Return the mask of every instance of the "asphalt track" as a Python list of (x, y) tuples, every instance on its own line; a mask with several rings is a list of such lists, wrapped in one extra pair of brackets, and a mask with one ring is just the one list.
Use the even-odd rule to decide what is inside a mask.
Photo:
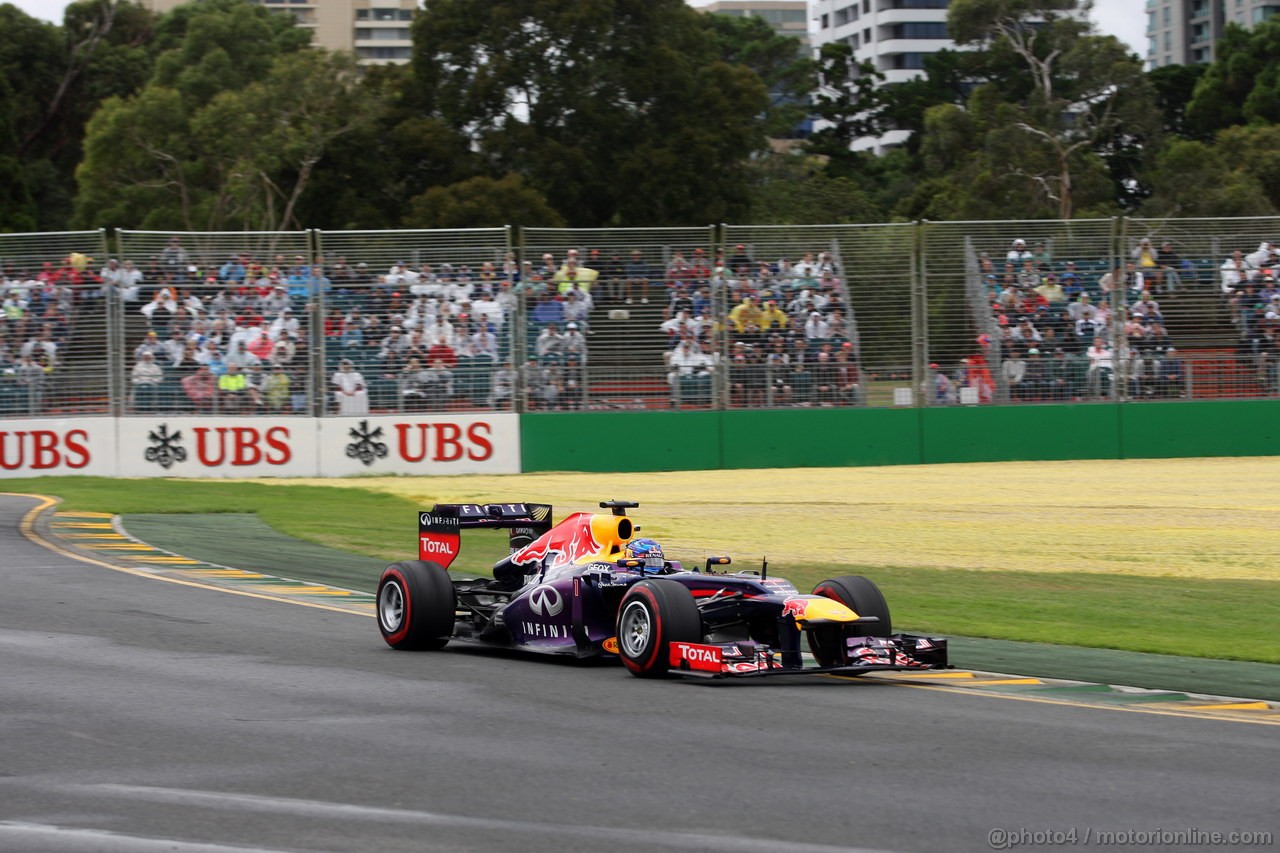
[(1044, 703), (924, 687), (818, 678), (749, 683), (641, 682), (619, 670), (464, 651), (405, 655), (385, 648), (369, 618), (160, 582), (77, 561), (42, 548), (18, 533), (18, 521), (36, 500), (0, 496), (0, 851), (203, 851), (650, 850), (802, 851), (841, 848), (904, 851), (988, 850), (990, 831), (1280, 831), (1275, 802), (1280, 737), (1276, 725)]

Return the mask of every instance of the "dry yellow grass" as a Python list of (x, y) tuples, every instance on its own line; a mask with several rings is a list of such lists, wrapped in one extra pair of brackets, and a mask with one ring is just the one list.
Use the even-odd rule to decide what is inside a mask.
[(767, 554), (772, 564), (849, 564), (968, 569), (1091, 572), (1205, 578), (1280, 579), (1280, 457), (1007, 463), (862, 468), (798, 469), (609, 475), (565, 473), (431, 478), (372, 478), (353, 480), (261, 480), (265, 483), (352, 486), (395, 493), (420, 503), (522, 500), (553, 502), (557, 518), (570, 511), (594, 509), (598, 500), (621, 497), (642, 503), (635, 515), (647, 534), (679, 545), (675, 556), (688, 558), (726, 552), (745, 562)]

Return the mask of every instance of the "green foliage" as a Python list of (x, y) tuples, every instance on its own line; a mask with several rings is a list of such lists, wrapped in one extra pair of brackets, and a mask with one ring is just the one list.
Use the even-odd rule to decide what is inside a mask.
[(764, 147), (768, 97), (758, 73), (744, 65), (727, 63), (718, 53), (723, 44), (681, 0), (549, 0), (488, 3), (482, 16), (464, 0), (435, 0), (414, 23), (416, 98), (425, 114), (471, 140), (493, 178), (517, 172), (573, 226), (703, 224), (745, 213), (744, 177), (747, 158)]
[(300, 206), (310, 181), (336, 139), (369, 127), (380, 110), (377, 92), (361, 85), (352, 56), (298, 49), (307, 39), (287, 20), (239, 0), (221, 0), (194, 8), (182, 7), (162, 23), (163, 40), (178, 40), (158, 57), (153, 77), (136, 96), (108, 99), (87, 128), (85, 158), (78, 172), (77, 220), (85, 226), (103, 225), (196, 230), (301, 228)]
[(761, 18), (754, 16), (738, 17), (719, 14), (705, 14), (700, 19), (715, 41), (716, 50), (720, 60), (731, 65), (742, 65), (754, 71), (764, 84), (769, 94), (770, 100), (767, 116), (767, 132), (773, 137), (785, 137), (807, 114), (806, 102), (816, 83), (816, 64), (806, 56), (801, 42), (797, 37), (780, 35)]
[[(1053, 42), (1061, 38), (1081, 34), (1083, 25), (1071, 18), (1065, 17), (1062, 13), (1078, 9), (1087, 10), (1093, 3), (1074, 0), (952, 0), (948, 8), (948, 29), (954, 41), (960, 44), (973, 44), (1008, 36), (1015, 30), (1022, 30), (1026, 36), (1035, 40), (1038, 31), (1041, 42)], [(1047, 21), (1050, 26), (1038, 27), (1029, 23), (1035, 17)]]
[(813, 111), (824, 124), (811, 136), (808, 149), (829, 159), (837, 171), (846, 171), (854, 157), (851, 146), (860, 139), (880, 136), (888, 127), (886, 114), (888, 106), (884, 75), (869, 62), (856, 62), (851, 46), (833, 41), (821, 47), (817, 77), (819, 87), (813, 99)]
[(989, 81), (976, 86), (962, 107), (941, 100), (963, 79), (959, 60), (936, 63), (937, 85), (922, 84), (914, 93), (926, 107), (919, 149), (926, 178), (898, 208), (900, 214), (944, 219), (1071, 218), (1084, 208), (1096, 215), (1132, 207), (1144, 191), (1140, 179), (1145, 155), (1159, 143), (1161, 127), (1152, 86), (1137, 60), (1115, 37), (1090, 35), (1088, 25), (1061, 12), (1083, 4), (1057, 0), (958, 0), (950, 5), (949, 28), (958, 42), (984, 45), (982, 60), (969, 60)]
[(1161, 110), (1163, 128), (1165, 133), (1189, 139), (1194, 135), (1187, 120), (1187, 110), (1199, 81), (1204, 77), (1210, 66), (1201, 64), (1187, 65), (1168, 65), (1155, 68), (1148, 72), (1148, 77), (1155, 92), (1157, 107)]
[(1143, 209), (1145, 215), (1174, 217), (1275, 215), (1277, 210), (1272, 200), (1277, 180), (1277, 155), (1274, 148), (1280, 136), (1280, 128), (1233, 128), (1221, 134), (1217, 144), (1181, 139), (1173, 140), (1158, 156), (1151, 177), (1153, 192)]
[(773, 155), (762, 159), (756, 165), (757, 179), (751, 205), (752, 219), (744, 224), (781, 225), (834, 224), (869, 223), (883, 221), (884, 212), (852, 177), (832, 176), (815, 158), (796, 155)]
[(411, 200), (409, 213), (405, 216), (403, 225), (414, 228), (465, 228), (500, 227), (514, 222), (533, 227), (563, 227), (564, 220), (541, 193), (527, 186), (519, 175), (509, 174), (498, 180), (480, 176), (443, 187), (433, 187)]
[(66, 8), (62, 28), (30, 18), (11, 5), (0, 6), (0, 69), (11, 84), (10, 129), (16, 142), (16, 166), (32, 203), (38, 230), (58, 230), (66, 227), (74, 191), (74, 171), (82, 156), (81, 142), (87, 120), (106, 97), (134, 92), (150, 72), (151, 60), (146, 45), (152, 30), (153, 15), (132, 2), (80, 0)]
[(1273, 17), (1249, 30), (1230, 23), (1215, 47), (1217, 58), (1196, 85), (1192, 98), (1186, 109), (1186, 122), (1191, 132), (1199, 138), (1206, 139), (1218, 131), (1233, 125), (1256, 123), (1274, 123), (1280, 120), (1280, 18)]
[(0, 231), (20, 232), (34, 231), (36, 227), (35, 207), (26, 183), (18, 153), (18, 146), (12, 119), (16, 99), (12, 88), (5, 77), (0, 77)]

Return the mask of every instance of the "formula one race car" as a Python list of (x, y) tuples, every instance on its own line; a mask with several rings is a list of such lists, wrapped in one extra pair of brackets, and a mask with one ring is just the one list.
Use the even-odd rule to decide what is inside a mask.
[[(573, 514), (552, 527), (550, 505), (533, 503), (439, 504), (419, 515), (420, 560), (394, 563), (383, 572), (377, 590), (377, 618), (382, 635), (391, 648), (407, 650), (441, 649), (451, 641), (586, 658), (617, 656), (636, 677), (687, 675), (715, 678), (822, 672), (856, 674), (874, 671), (936, 669), (948, 666), (945, 639), (892, 633), (889, 609), (879, 589), (868, 579), (854, 575), (821, 581), (810, 594), (800, 594), (789, 581), (768, 576), (767, 562), (757, 571), (729, 571), (730, 558), (716, 556), (692, 571), (666, 558), (657, 542), (633, 539), (637, 529), (625, 511), (639, 504), (614, 500), (599, 504), (610, 512)], [(459, 552), (462, 528), (509, 529), (511, 553), (495, 565), (492, 578), (457, 579), (446, 571)], [(801, 642), (803, 636), (814, 663), (806, 665)]]

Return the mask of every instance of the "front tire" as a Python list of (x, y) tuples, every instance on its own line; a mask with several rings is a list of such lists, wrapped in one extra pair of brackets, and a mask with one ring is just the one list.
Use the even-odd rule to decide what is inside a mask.
[(844, 656), (843, 641), (845, 637), (889, 637), (893, 633), (889, 608), (883, 595), (875, 583), (863, 576), (843, 576), (820, 582), (813, 590), (813, 594), (824, 596), (840, 602), (860, 616), (872, 616), (880, 619), (877, 623), (817, 626), (806, 633), (810, 650), (820, 666), (834, 666), (842, 662)]
[(445, 647), (454, 630), (456, 598), (452, 582), (446, 570), (436, 562), (404, 561), (390, 565), (383, 573), (377, 588), (376, 613), (380, 631), (387, 644), (396, 650), (437, 650)]
[(701, 615), (689, 590), (677, 581), (655, 580), (638, 581), (625, 595), (619, 607), (616, 633), (619, 645), (619, 656), (632, 675), (643, 678), (669, 677), (671, 642), (699, 643), (703, 636)]

